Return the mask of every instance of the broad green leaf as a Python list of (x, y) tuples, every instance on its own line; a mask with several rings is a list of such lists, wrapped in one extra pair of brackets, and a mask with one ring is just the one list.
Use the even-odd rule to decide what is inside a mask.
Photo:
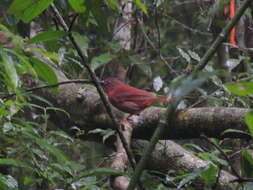
[(191, 58), (183, 49), (179, 48), (177, 48), (181, 56), (189, 63), (191, 62)]
[(32, 168), (25, 163), (15, 159), (7, 158), (0, 158), (0, 165), (10, 165), (12, 166), (19, 167), (31, 170)]
[[(47, 64), (40, 60), (34, 57), (31, 57), (30, 60), (33, 64), (33, 67), (39, 78), (40, 79), (45, 82), (49, 85), (52, 85), (58, 83), (57, 77), (55, 73), (51, 67)], [(53, 90), (53, 92), (57, 93), (59, 88), (55, 87), (51, 89)]]
[(207, 152), (199, 153), (197, 155), (204, 160), (209, 161), (209, 162), (212, 161), (214, 163), (218, 163), (219, 165), (226, 166), (229, 164), (224, 160), (218, 157), (220, 156), (218, 155), (217, 151), (213, 151), (215, 152), (209, 152), (211, 153)]
[(241, 153), (241, 163), (242, 173), (243, 177), (247, 177), (252, 178), (253, 176), (253, 160), (252, 155), (249, 151), (245, 150), (244, 149)]
[(87, 56), (87, 51), (89, 46), (89, 42), (87, 37), (85, 36), (83, 36), (78, 33), (74, 32), (73, 35), (76, 41), (81, 48), (81, 49), (85, 56)]
[(86, 6), (84, 4), (86, 0), (68, 0), (68, 1), (70, 5), (74, 10), (74, 11), (78, 13), (82, 13), (86, 11)]
[(209, 164), (207, 168), (201, 173), (201, 179), (203, 179), (206, 185), (207, 184), (209, 186), (210, 186), (216, 182), (217, 174), (218, 170), (217, 167), (211, 164)]
[(37, 35), (28, 41), (28, 43), (31, 43), (29, 44), (34, 43), (43, 42), (45, 41), (56, 40), (63, 37), (63, 36), (67, 35), (67, 32), (61, 31), (47, 31), (43, 32)]
[(94, 71), (104, 65), (108, 63), (113, 60), (116, 56), (114, 55), (108, 54), (110, 53), (104, 53), (106, 54), (102, 54), (96, 57), (92, 58), (91, 63), (91, 67)]
[(15, 67), (11, 56), (7, 55), (7, 53), (3, 51), (1, 51), (0, 54), (3, 61), (4, 62), (0, 62), (1, 63), (3, 64), (5, 72), (5, 76), (6, 82), (7, 82), (9, 86), (7, 86), (13, 90), (11, 91), (16, 91), (16, 89), (18, 86), (18, 84), (19, 78)]
[(242, 96), (252, 95), (253, 93), (253, 82), (238, 82), (240, 83), (229, 84), (225, 84), (225, 86), (228, 90), (237, 95)]
[(10, 6), (8, 10), (9, 13), (14, 15), (18, 19), (20, 19), (25, 22), (29, 22), (44, 11), (53, 1), (54, 0), (24, 0), (14, 0)]
[(69, 175), (73, 175), (73, 174), (69, 166), (65, 164), (54, 163), (50, 165), (53, 169), (62, 175), (68, 174)]
[(14, 51), (11, 49), (5, 49), (5, 51), (15, 56), (19, 59), (22, 64), (19, 64), (23, 66), (21, 73), (24, 73), (29, 72), (29, 74), (35, 75), (33, 68), (29, 62), (26, 57), (23, 57), (25, 56), (21, 54), (16, 51)]
[(18, 184), (16, 180), (16, 178), (15, 180), (12, 176), (8, 175), (4, 175), (0, 174), (0, 189), (3, 190), (17, 190), (18, 188)]
[(147, 9), (144, 3), (143, 4), (141, 0), (133, 0), (133, 3), (146, 14), (147, 14)]
[(199, 62), (200, 60), (200, 58), (198, 54), (190, 50), (188, 50), (188, 54), (192, 57), (191, 58)]
[(253, 111), (248, 112), (245, 116), (245, 121), (248, 127), (251, 137), (253, 137)]
[(187, 176), (182, 179), (177, 187), (177, 189), (180, 189), (188, 183), (200, 176), (202, 172), (205, 168), (206, 167), (200, 168), (194, 170), (193, 172), (186, 175)]

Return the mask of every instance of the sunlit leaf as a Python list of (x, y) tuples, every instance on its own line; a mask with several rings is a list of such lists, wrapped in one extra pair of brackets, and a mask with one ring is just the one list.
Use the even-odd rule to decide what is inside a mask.
[(29, 22), (44, 11), (53, 1), (54, 0), (42, 0), (36, 1), (38, 0), (14, 0), (10, 6), (8, 10), (9, 13), (14, 15), (18, 19), (20, 19), (25, 22)]
[(69, 3), (74, 10), (74, 11), (78, 13), (82, 13), (86, 11), (86, 6), (84, 4), (86, 0), (68, 0)]
[(96, 57), (92, 58), (91, 62), (91, 66), (93, 70), (95, 70), (108, 63), (113, 60), (116, 56), (108, 53), (104, 53), (106, 54), (102, 54)]
[(189, 63), (191, 62), (191, 58), (183, 49), (179, 48), (177, 48), (181, 56)]
[(109, 138), (111, 136), (115, 134), (115, 131), (111, 129), (95, 129), (90, 131), (89, 130), (89, 134), (96, 134), (97, 133), (102, 135), (103, 137), (103, 142), (105, 142), (105, 140)]
[(144, 3), (140, 0), (133, 0), (133, 3), (146, 14), (147, 14), (147, 9)]
[(241, 163), (242, 173), (243, 177), (247, 177), (252, 178), (253, 176), (253, 160), (252, 155), (249, 151), (245, 150), (244, 149), (241, 153)]
[(46, 41), (55, 40), (59, 39), (65, 36), (66, 34), (67, 36), (67, 32), (61, 31), (46, 31), (41, 33), (40, 33), (28, 41), (28, 43), (37, 43)]
[(253, 137), (253, 111), (248, 112), (245, 116), (245, 121), (248, 127), (251, 137)]
[(10, 86), (9, 86), (12, 90), (13, 91), (15, 92), (17, 87), (18, 87), (18, 84), (19, 78), (15, 67), (14, 64), (13, 60), (11, 56), (7, 55), (7, 53), (3, 51), (1, 51), (0, 54), (2, 58), (3, 62), (0, 62), (4, 67), (5, 71), (5, 75), (6, 83), (7, 81)]
[(0, 189), (3, 190), (18, 190), (18, 184), (16, 180), (16, 178), (15, 180), (12, 176), (8, 175), (4, 175), (0, 174)]
[(253, 82), (237, 82), (239, 83), (229, 84), (225, 84), (226, 88), (230, 91), (237, 95), (242, 96), (252, 95), (253, 93)]
[[(44, 62), (34, 57), (31, 57), (30, 60), (33, 64), (33, 67), (37, 74), (40, 79), (45, 82), (49, 85), (52, 85), (58, 83), (58, 80), (56, 75), (52, 68), (47, 64)], [(55, 94), (56, 92), (57, 94), (58, 89), (57, 87), (53, 87), (55, 88), (51, 88)]]
[(187, 51), (188, 53), (191, 57), (193, 59), (199, 62), (200, 60), (200, 58), (198, 54), (190, 50)]

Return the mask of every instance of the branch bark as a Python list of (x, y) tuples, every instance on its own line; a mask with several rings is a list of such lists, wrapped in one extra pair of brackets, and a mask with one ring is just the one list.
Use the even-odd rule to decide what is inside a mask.
[[(160, 141), (157, 144), (148, 161), (146, 169), (154, 170), (166, 173), (171, 170), (182, 171), (186, 173), (190, 173), (199, 168), (206, 167), (209, 163), (200, 159), (196, 156), (189, 152), (181, 146), (172, 141), (168, 140), (166, 141)], [(216, 189), (223, 189), (230, 190), (234, 189), (236, 184), (230, 182), (236, 179), (236, 177), (223, 170), (222, 169), (218, 182)], [(133, 142), (133, 147), (137, 149), (142, 154), (143, 149), (148, 145), (148, 141), (138, 140)], [(199, 180), (193, 182), (202, 187), (197, 189), (204, 189), (204, 184)]]

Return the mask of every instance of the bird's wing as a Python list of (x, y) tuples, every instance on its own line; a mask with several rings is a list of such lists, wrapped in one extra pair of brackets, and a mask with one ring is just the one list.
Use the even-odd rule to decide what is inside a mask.
[(139, 103), (143, 103), (147, 101), (149, 99), (153, 99), (154, 97), (153, 95), (148, 92), (132, 87), (128, 85), (121, 85), (113, 91), (111, 95), (115, 101), (116, 100), (118, 102), (126, 102), (126, 101)]

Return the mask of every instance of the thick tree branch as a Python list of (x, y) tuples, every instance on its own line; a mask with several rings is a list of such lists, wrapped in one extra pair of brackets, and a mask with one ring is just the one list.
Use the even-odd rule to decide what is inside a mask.
[[(159, 171), (165, 173), (171, 170), (182, 171), (186, 173), (190, 173), (199, 168), (206, 167), (209, 163), (201, 159), (189, 152), (181, 146), (172, 141), (168, 140), (166, 141), (161, 141), (156, 145), (154, 150), (149, 158), (146, 169)], [(230, 190), (234, 189), (236, 184), (230, 183), (237, 178), (227, 172), (222, 170), (218, 179), (217, 189), (223, 189)], [(133, 148), (136, 148), (141, 154), (144, 148), (148, 145), (148, 141), (138, 140), (133, 142)], [(193, 182), (199, 185), (201, 185), (204, 190), (204, 183), (199, 180)]]

